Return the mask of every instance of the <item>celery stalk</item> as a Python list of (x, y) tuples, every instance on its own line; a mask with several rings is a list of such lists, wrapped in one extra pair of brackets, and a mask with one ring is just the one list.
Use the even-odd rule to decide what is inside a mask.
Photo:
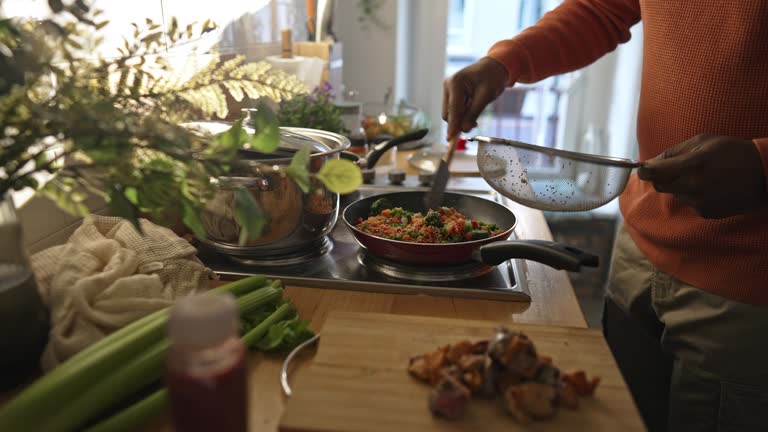
[(115, 432), (119, 431), (132, 432), (140, 429), (149, 420), (163, 413), (168, 405), (168, 392), (166, 388), (154, 392), (145, 398), (116, 414), (108, 418), (85, 430), (84, 432)]
[[(101, 381), (86, 389), (69, 401), (63, 401), (62, 406), (57, 410), (39, 418), (44, 422), (33, 430), (56, 432), (54, 431), (72, 431), (76, 430), (89, 420), (108, 409), (112, 405), (122, 400), (161, 378), (168, 345), (167, 340), (162, 340), (138, 356), (123, 364)], [(26, 422), (28, 428), (30, 423)]]
[(251, 347), (257, 343), (266, 333), (269, 329), (269, 327), (278, 322), (293, 315), (295, 311), (292, 305), (287, 303), (280, 307), (263, 321), (243, 336), (242, 339), (244, 343), (247, 347)]
[[(91, 420), (118, 402), (136, 393), (161, 377), (164, 371), (163, 367), (168, 347), (168, 340), (162, 339), (161, 341), (128, 362), (123, 364), (103, 379), (89, 387), (85, 392), (68, 402), (51, 416), (44, 418), (45, 422), (38, 430), (53, 432), (75, 430), (89, 420)], [(245, 295), (238, 299), (238, 305), (241, 313), (249, 313), (264, 305), (277, 300), (282, 296), (282, 290), (270, 286)]]
[[(137, 430), (145, 423), (165, 410), (168, 404), (167, 389), (161, 389), (131, 406), (89, 428), (84, 432), (128, 432)], [(252, 348), (267, 332), (272, 325), (292, 316), (295, 311), (291, 304), (284, 304), (266, 318), (258, 325), (241, 338), (247, 347)]]
[[(84, 397), (96, 383), (108, 381), (110, 375), (129, 359), (163, 339), (168, 313), (167, 309), (151, 314), (134, 322), (104, 338), (71, 358), (35, 382), (0, 409), (0, 430), (46, 430), (32, 426), (46, 419), (44, 413), (55, 413), (61, 410), (72, 397)], [(281, 290), (272, 288), (262, 293), (262, 289), (242, 296), (245, 292), (261, 287), (268, 280), (263, 276), (254, 276), (231, 283), (215, 289), (214, 292), (230, 292), (243, 298), (264, 297), (264, 304), (281, 296)]]

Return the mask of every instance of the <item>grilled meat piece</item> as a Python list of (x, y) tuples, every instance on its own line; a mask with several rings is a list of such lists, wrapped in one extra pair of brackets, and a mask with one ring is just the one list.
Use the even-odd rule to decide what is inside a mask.
[(470, 400), (470, 391), (458, 380), (447, 371), (443, 371), (440, 379), (436, 386), (431, 390), (429, 401), (430, 410), (436, 415), (448, 419), (457, 419), (462, 417)]
[(490, 357), (507, 369), (515, 372), (528, 379), (533, 379), (539, 362), (537, 353), (533, 344), (525, 334), (506, 331), (497, 336), (497, 340), (492, 345), (489, 350)]
[(462, 381), (465, 385), (473, 394), (478, 392), (482, 390), (484, 381), (483, 375), (481, 371), (476, 369), (471, 369), (466, 371), (462, 372)]
[(526, 411), (523, 407), (521, 402), (516, 398), (512, 396), (506, 397), (506, 392), (503, 401), (503, 405), (507, 413), (511, 415), (517, 422), (524, 425), (528, 424), (532, 422), (532, 418)]
[(578, 399), (578, 395), (574, 387), (570, 384), (566, 382), (562, 381), (561, 382), (558, 393), (558, 400), (559, 404), (567, 408), (572, 409), (577, 409), (579, 404)]
[(479, 342), (462, 341), (449, 346), (446, 356), (448, 363), (458, 363), (462, 357), (469, 355), (485, 355), (487, 350), (488, 344), (488, 340), (477, 341)]
[(562, 375), (562, 380), (573, 386), (574, 389), (579, 396), (592, 396), (596, 388), (600, 381), (600, 377), (594, 377), (590, 380), (588, 380), (584, 371), (579, 370), (571, 373), (566, 373)]
[(489, 341), (487, 340), (482, 340), (474, 343), (472, 349), (472, 354), (480, 354), (485, 355), (487, 352)]
[(504, 394), (509, 387), (520, 384), (526, 381), (524, 377), (517, 373), (513, 371), (507, 370), (502, 370), (497, 376), (496, 389), (499, 394)]
[(534, 380), (541, 383), (551, 385), (557, 387), (560, 383), (560, 371), (552, 363), (551, 358), (542, 356), (539, 359), (538, 369), (535, 375)]
[(486, 356), (482, 355), (474, 354), (468, 354), (461, 357), (457, 363), (459, 368), (464, 371), (471, 370), (481, 370), (485, 367), (486, 361)]
[(498, 383), (500, 375), (504, 372), (502, 367), (495, 362), (489, 361), (485, 364), (483, 376), (484, 376), (484, 382), (480, 393), (483, 397), (490, 398), (495, 397), (498, 391)]
[(411, 375), (418, 379), (434, 385), (439, 381), (441, 369), (447, 364), (446, 357), (446, 353), (448, 350), (448, 346), (444, 346), (433, 352), (414, 357), (410, 359), (408, 370)]
[(537, 419), (543, 419), (551, 417), (556, 413), (557, 409), (556, 403), (558, 394), (555, 387), (545, 384), (534, 382), (528, 382), (508, 387), (503, 395), (504, 397), (505, 406), (516, 418), (522, 417), (519, 412), (521, 411), (528, 416)]

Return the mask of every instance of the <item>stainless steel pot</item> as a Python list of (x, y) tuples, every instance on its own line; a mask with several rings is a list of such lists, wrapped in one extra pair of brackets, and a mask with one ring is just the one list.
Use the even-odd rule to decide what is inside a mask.
[[(320, 130), (301, 128), (281, 127), (281, 147), (274, 153), (266, 154), (245, 150), (240, 152), (241, 159), (235, 163), (228, 176), (218, 178), (218, 191), (203, 211), (202, 218), (207, 237), (203, 242), (210, 247), (227, 255), (250, 257), (278, 257), (292, 254), (317, 246), (333, 229), (339, 215), (339, 194), (328, 191), (319, 181), (315, 183), (309, 193), (304, 193), (294, 180), (276, 171), (275, 167), (288, 167), (293, 153), (304, 148), (310, 148), (310, 172), (317, 172), (327, 160), (338, 158), (340, 153), (350, 146), (349, 140), (341, 135)], [(266, 215), (267, 222), (261, 237), (244, 245), (239, 245), (240, 226), (235, 219), (234, 189), (244, 187), (251, 193)], [(184, 124), (189, 127), (214, 134), (227, 130), (230, 124), (199, 122)], [(249, 128), (245, 128), (250, 134), (254, 131)]]

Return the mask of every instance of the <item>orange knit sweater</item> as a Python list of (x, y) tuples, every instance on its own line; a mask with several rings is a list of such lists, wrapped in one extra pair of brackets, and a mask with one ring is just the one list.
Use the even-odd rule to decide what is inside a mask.
[[(629, 28), (642, 19), (644, 27), (644, 59), (637, 131), (640, 161), (653, 158), (668, 148), (701, 133), (712, 133), (754, 140), (762, 159), (764, 170), (768, 174), (768, 14), (768, 0), (721, 1), (717, 0), (676, 1), (666, 0), (566, 0), (558, 8), (548, 13), (535, 25), (514, 38), (494, 44), (488, 55), (504, 64), (512, 77), (519, 76), (520, 82), (533, 82), (588, 65), (630, 38)], [(657, 193), (652, 185), (633, 176), (619, 201), (627, 228), (637, 245), (654, 266), (684, 282), (729, 299), (768, 306), (768, 210), (717, 220), (706, 220), (668, 194)]]

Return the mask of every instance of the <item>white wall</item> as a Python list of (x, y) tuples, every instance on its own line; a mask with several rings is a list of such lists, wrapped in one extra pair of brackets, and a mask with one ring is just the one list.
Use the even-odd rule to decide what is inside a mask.
[(386, 27), (382, 29), (370, 23), (366, 30), (358, 20), (359, 15), (358, 0), (337, 0), (335, 7), (335, 18), (334, 27), (336, 35), (343, 46), (343, 55), (344, 59), (343, 74), (346, 89), (359, 91), (358, 100), (365, 102), (382, 102), (389, 87), (394, 92), (398, 86), (397, 61), (398, 17), (399, 5), (403, 0), (384, 0), (377, 14), (379, 18)]
[(442, 108), (443, 86), (446, 59), (445, 38), (447, 33), (448, 11), (448, 0), (412, 0), (407, 4), (411, 19), (410, 24), (410, 43), (406, 44), (408, 64), (404, 79), (408, 79), (406, 97), (412, 103), (426, 112), (432, 126), (429, 137), (436, 144), (442, 144), (444, 124), (442, 117)]

